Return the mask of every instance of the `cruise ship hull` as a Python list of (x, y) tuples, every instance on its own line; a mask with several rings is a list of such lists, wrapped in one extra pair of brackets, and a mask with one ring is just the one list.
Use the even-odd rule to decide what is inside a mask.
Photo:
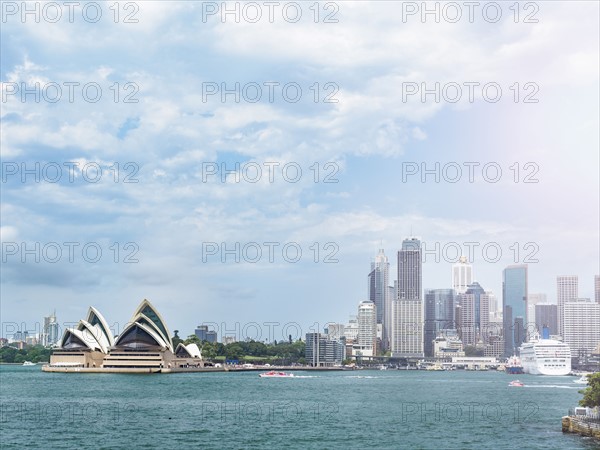
[(571, 355), (569, 346), (563, 342), (547, 339), (542, 339), (538, 341), (524, 344), (520, 349), (521, 363), (525, 373), (535, 375), (562, 376), (567, 375), (571, 372)]

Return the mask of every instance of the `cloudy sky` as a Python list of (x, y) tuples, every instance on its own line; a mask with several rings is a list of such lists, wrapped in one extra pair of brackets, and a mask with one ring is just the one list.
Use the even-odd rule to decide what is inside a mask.
[(54, 308), (61, 323), (77, 321), (92, 304), (121, 328), (143, 297), (155, 303), (171, 327), (188, 336), (199, 323), (214, 322), (233, 328), (252, 322), (298, 323), (305, 333), (314, 324), (345, 321), (365, 296), (370, 262), (382, 244), (395, 269), (395, 254), (405, 236), (420, 236), (428, 250), (423, 275), (424, 288), (450, 288), (450, 266), (458, 251), (466, 255), (471, 242), (475, 279), (501, 297), (502, 269), (509, 264), (529, 262), (530, 292), (543, 292), (554, 302), (556, 275), (579, 275), (580, 296), (593, 297), (593, 276), (599, 272), (598, 2), (528, 2), (482, 5), (471, 11), (462, 3), (427, 3), (441, 13), (422, 16), (421, 2), (322, 2), (317, 4), (281, 2), (271, 10), (261, 2), (148, 2), (84, 5), (73, 10), (40, 2), (38, 22), (34, 14), (22, 16), (20, 2), (3, 2), (1, 55), (2, 257), (1, 309), (4, 332), (15, 321), (30, 329)]

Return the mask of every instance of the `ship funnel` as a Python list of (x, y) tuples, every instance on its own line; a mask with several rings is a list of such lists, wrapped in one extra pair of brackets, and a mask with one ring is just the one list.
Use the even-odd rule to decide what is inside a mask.
[(548, 327), (547, 326), (543, 326), (542, 331), (542, 338), (545, 339), (549, 339), (550, 335), (550, 331)]

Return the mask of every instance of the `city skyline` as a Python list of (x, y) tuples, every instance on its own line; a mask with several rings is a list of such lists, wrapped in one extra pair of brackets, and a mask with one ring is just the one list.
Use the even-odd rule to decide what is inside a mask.
[[(29, 331), (32, 337), (37, 334), (43, 339), (41, 336), (43, 334), (44, 326), (44, 320), (33, 322), (32, 326), (23, 321), (17, 322), (2, 322), (5, 326), (2, 331), (3, 333), (1, 337), (6, 337), (6, 331), (13, 332), (18, 331)], [(216, 325), (218, 336), (229, 334), (236, 334), (242, 337), (242, 328), (238, 325), (244, 325), (251, 322), (227, 322), (227, 319), (217, 318), (217, 319), (204, 322), (200, 326), (204, 326), (206, 323)], [(352, 306), (349, 305), (347, 314), (342, 313), (338, 314), (338, 320), (327, 320), (320, 322), (315, 318), (308, 322), (311, 324), (303, 328), (301, 325), (302, 330), (312, 330), (315, 324), (319, 324), (321, 328), (319, 332), (323, 332), (323, 328), (328, 324), (345, 323), (348, 315), (352, 316)], [(368, 278), (369, 280), (373, 270), (376, 265), (377, 257), (385, 256), (385, 249), (380, 248), (375, 258), (371, 258), (371, 272), (368, 273)], [(573, 276), (555, 276), (556, 283), (559, 283), (559, 280), (567, 278), (569, 282), (574, 283), (578, 286), (579, 275), (575, 275)], [(421, 291), (424, 299), (427, 291), (437, 291), (452, 290), (448, 287), (442, 287), (438, 288), (423, 288)], [(68, 321), (58, 322), (61, 329), (60, 334), (69, 326), (71, 326), (74, 322), (66, 320)], [(529, 295), (531, 296), (546, 298), (549, 296), (545, 293), (533, 293)], [(549, 300), (541, 304), (546, 304), (557, 305), (558, 303), (556, 299), (553, 303), (551, 295)], [(187, 334), (193, 334), (197, 331), (198, 325), (191, 328)], [(448, 269), (454, 275), (454, 264), (449, 264)], [(284, 325), (287, 323), (297, 323), (292, 321), (285, 322), (280, 320), (277, 325)], [(593, 275), (595, 276), (590, 284), (595, 287), (597, 275)], [(364, 297), (368, 299), (370, 286), (368, 282), (367, 291)], [(537, 322), (534, 317), (532, 321), (527, 321), (528, 324), (536, 324)], [(496, 297), (499, 295), (502, 296), (502, 291), (499, 293), (485, 290), (487, 292), (493, 292)], [(232, 329), (227, 330), (227, 323), (233, 325)], [(593, 302), (595, 297), (587, 297), (579, 296), (579, 298), (591, 298)], [(119, 325), (122, 326), (127, 323), (114, 322)], [(406, 240), (418, 239), (414, 237), (407, 238), (404, 239)], [(388, 277), (389, 284), (398, 280), (389, 280), (389, 275)], [(356, 304), (362, 303), (365, 300), (359, 300)], [(387, 261), (387, 257), (384, 259), (379, 260), (382, 262)], [(26, 325), (26, 327), (22, 330), (22, 325)], [(425, 312), (426, 305), (423, 308), (423, 312)], [(56, 316), (56, 310), (52, 315)], [(425, 319), (421, 322), (425, 324)], [(526, 316), (528, 313), (529, 309), (527, 309)], [(478, 281), (474, 281), (474, 283), (478, 283)], [(225, 325), (224, 328), (220, 326)], [(266, 327), (268, 330), (269, 326)]]

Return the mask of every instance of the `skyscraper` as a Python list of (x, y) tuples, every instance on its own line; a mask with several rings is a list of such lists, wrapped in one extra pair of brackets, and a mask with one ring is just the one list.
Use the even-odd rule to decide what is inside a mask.
[(424, 350), (425, 356), (434, 357), (434, 346), (433, 341), (442, 330), (454, 329), (454, 299), (455, 295), (453, 289), (429, 289), (425, 291), (424, 299), (425, 307), (424, 340)]
[(44, 324), (43, 329), (41, 335), (41, 344), (45, 346), (53, 346), (58, 342), (59, 338), (59, 325), (56, 318), (55, 311), (50, 316), (44, 317)]
[(503, 331), (505, 346), (505, 356), (509, 356), (515, 353), (520, 345), (524, 342), (525, 338), (526, 304), (528, 289), (528, 270), (527, 265), (510, 265), (504, 269), (503, 274), (502, 292), (503, 310)]
[(357, 317), (358, 325), (358, 332), (357, 341), (354, 347), (355, 353), (356, 355), (369, 356), (376, 356), (377, 330), (377, 309), (375, 304), (370, 301), (364, 301), (359, 304)]
[[(478, 282), (475, 281), (469, 284), (465, 293), (466, 294), (473, 295), (474, 299), (474, 315), (475, 325), (477, 329), (481, 329), (481, 296), (485, 294), (485, 291)], [(485, 320), (486, 324), (489, 320), (489, 304), (486, 308), (488, 311), (488, 316)]]
[(594, 285), (595, 299), (596, 303), (600, 303), (600, 275), (595, 275), (594, 280)]
[(569, 300), (564, 303), (564, 341), (571, 347), (572, 355), (577, 356), (579, 351), (590, 352), (600, 345), (600, 304), (588, 298), (577, 298)]
[(558, 332), (564, 339), (564, 320), (563, 315), (565, 302), (578, 297), (578, 276), (557, 276), (557, 292)]
[(419, 239), (413, 237), (402, 240), (402, 248), (398, 253), (398, 299), (415, 300), (421, 301), (422, 272), (421, 249), (421, 243)]
[(469, 286), (473, 281), (473, 270), (472, 265), (468, 263), (467, 258), (463, 256), (459, 257), (459, 261), (452, 266), (452, 286), (456, 294), (460, 294), (465, 293)]
[(557, 304), (543, 303), (539, 303), (535, 305), (535, 316), (537, 332), (542, 336), (542, 332), (544, 327), (549, 328), (549, 335), (554, 335), (558, 334)]
[[(475, 345), (487, 331), (489, 320), (489, 297), (486, 296), (485, 291), (477, 281), (469, 284), (465, 292), (457, 295), (457, 311), (460, 317), (457, 317), (458, 331), (464, 345)], [(486, 304), (482, 305), (482, 297), (484, 298)]]
[(380, 249), (375, 259), (371, 264), (371, 271), (368, 276), (368, 299), (375, 304), (377, 315), (377, 324), (382, 324), (383, 332), (382, 341), (387, 349), (388, 331), (386, 325), (386, 318), (391, 314), (388, 296), (389, 292), (389, 262), (387, 257), (384, 253), (384, 249)]
[[(536, 312), (535, 306), (538, 304), (547, 302), (547, 298), (546, 294), (542, 293), (532, 293), (528, 294), (527, 303), (527, 328), (529, 335), (537, 329)], [(541, 334), (541, 328), (537, 331)]]
[(421, 244), (419, 239), (412, 237), (403, 240), (401, 249), (398, 253), (398, 270), (397, 297), (392, 303), (392, 319), (391, 348), (393, 356), (423, 356), (423, 322), (422, 279)]

